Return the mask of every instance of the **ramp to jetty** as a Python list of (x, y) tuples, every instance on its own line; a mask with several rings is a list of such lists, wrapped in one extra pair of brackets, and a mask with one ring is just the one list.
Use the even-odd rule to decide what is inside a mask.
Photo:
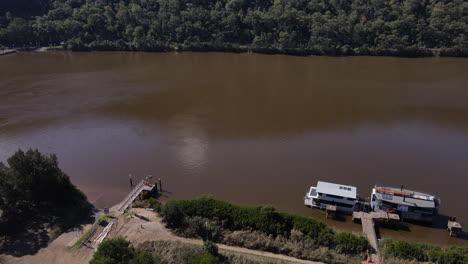
[(372, 212), (368, 213), (362, 212), (353, 212), (353, 221), (360, 220), (361, 222), (363, 231), (367, 237), (368, 240), (371, 247), (369, 254), (370, 259), (372, 263), (380, 263), (381, 259), (380, 252), (378, 246), (378, 241), (375, 229), (375, 220), (392, 221), (396, 221), (400, 220), (399, 215), (397, 214), (382, 212)]
[(122, 212), (126, 210), (140, 194), (144, 191), (152, 191), (156, 185), (152, 184), (147, 184), (145, 180), (143, 180), (139, 182), (125, 198), (120, 204), (118, 207), (118, 211)]

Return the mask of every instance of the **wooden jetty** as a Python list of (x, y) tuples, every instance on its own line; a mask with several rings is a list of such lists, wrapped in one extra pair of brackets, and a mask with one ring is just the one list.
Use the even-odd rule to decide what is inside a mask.
[(126, 210), (133, 202), (133, 201), (139, 197), (141, 193), (146, 192), (150, 192), (154, 189), (155, 185), (153, 184), (148, 184), (144, 179), (137, 184), (127, 196), (120, 204), (118, 207), (118, 211), (122, 212)]
[(456, 222), (456, 217), (450, 217), (447, 226), (447, 231), (449, 231), (449, 235), (457, 237), (462, 231), (462, 225), (458, 222)]
[(386, 221), (384, 222), (393, 221), (399, 221), (400, 219), (398, 214), (389, 213), (383, 212), (372, 212), (368, 213), (364, 212), (353, 212), (353, 221), (361, 221), (363, 231), (367, 237), (371, 247), (369, 254), (370, 260), (373, 263), (380, 263), (381, 260), (380, 253), (378, 246), (378, 241), (375, 229), (375, 221)]
[(326, 216), (327, 220), (329, 218), (335, 218), (336, 216), (337, 210), (336, 205), (333, 205), (327, 204), (325, 210), (326, 208)]

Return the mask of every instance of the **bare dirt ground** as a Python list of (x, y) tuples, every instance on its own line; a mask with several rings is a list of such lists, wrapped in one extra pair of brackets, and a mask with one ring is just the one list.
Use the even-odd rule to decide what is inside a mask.
[(16, 257), (9, 255), (0, 255), (0, 264), (53, 264), (53, 263), (81, 264), (88, 263), (95, 252), (90, 248), (85, 247), (75, 250), (69, 249), (80, 237), (85, 232), (89, 229), (91, 225), (84, 226), (82, 231), (78, 231), (68, 232), (61, 235), (46, 247), (41, 249), (35, 255), (27, 255), (20, 257)]
[[(131, 210), (130, 214), (119, 214), (108, 220), (114, 222), (111, 230), (107, 235), (106, 239), (118, 237), (122, 237), (130, 241), (133, 245), (137, 245), (147, 241), (164, 240), (170, 240), (179, 241), (186, 243), (201, 245), (204, 243), (200, 240), (188, 239), (175, 236), (164, 226), (157, 214), (149, 210), (137, 208)], [(92, 241), (98, 237), (103, 228), (90, 238), (88, 243), (77, 249), (70, 248), (91, 226), (89, 225), (82, 231), (71, 232), (62, 234), (47, 247), (40, 250), (37, 254), (20, 257), (16, 257), (4, 255), (0, 255), (0, 264), (84, 264), (89, 263), (94, 253), (93, 243)], [(283, 255), (218, 244), (221, 251), (227, 251), (237, 253), (266, 257), (293, 263), (316, 264), (324, 264), (322, 263), (297, 259)]]

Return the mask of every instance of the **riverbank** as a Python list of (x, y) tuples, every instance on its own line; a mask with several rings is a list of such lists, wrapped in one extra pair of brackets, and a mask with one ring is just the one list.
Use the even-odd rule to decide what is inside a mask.
[[(175, 261), (202, 249), (203, 242), (200, 234), (206, 235), (207, 231), (212, 235), (220, 231), (225, 238), (217, 243), (221, 255), (226, 259), (228, 264), (245, 263), (259, 264), (268, 263), (282, 264), (291, 263), (316, 264), (331, 263), (359, 263), (363, 256), (351, 254), (344, 255), (340, 257), (337, 253), (339, 246), (319, 246), (309, 239), (300, 238), (306, 234), (297, 230), (291, 233), (294, 238), (286, 239), (286, 237), (270, 235), (250, 229), (245, 229), (241, 231), (228, 231), (225, 226), (230, 221), (222, 217), (227, 213), (226, 208), (217, 208), (217, 216), (209, 220), (202, 218), (194, 218), (188, 219), (188, 214), (183, 218), (191, 224), (183, 229), (168, 229), (167, 207), (152, 200), (135, 202), (134, 206), (143, 206), (143, 208), (134, 208), (125, 213), (117, 211), (111, 211), (104, 221), (96, 226), (90, 224), (84, 225), (77, 231), (66, 232), (35, 254), (21, 257), (16, 257), (9, 255), (0, 255), (0, 262), (6, 264), (27, 264), (31, 263), (46, 264), (61, 264), (64, 260), (71, 264), (84, 264), (89, 262), (99, 244), (99, 238), (110, 239), (121, 237), (129, 241), (135, 246), (146, 250), (170, 260)], [(382, 263), (391, 264), (416, 264), (420, 263), (431, 264), (464, 264), (468, 256), (468, 247), (451, 247), (444, 249), (433, 246), (421, 244), (386, 240), (383, 244), (384, 258)], [(275, 213), (269, 212), (263, 221), (256, 224), (262, 224), (277, 220)], [(346, 241), (348, 247), (356, 246), (350, 241)], [(194, 229), (196, 221), (201, 225)], [(225, 224), (213, 225), (214, 221)], [(157, 211), (161, 212), (162, 218), (158, 215)], [(81, 243), (82, 237), (87, 237)], [(295, 215), (288, 214), (289, 218)]]
[(123, 44), (121, 43), (113, 45), (106, 42), (101, 44), (97, 43), (90, 45), (82, 44), (78, 45), (70, 44), (68, 50), (73, 51), (122, 51), (145, 52), (179, 52), (183, 51), (192, 52), (218, 52), (241, 53), (254, 53), (276, 55), (307, 56), (320, 56), (341, 57), (364, 56), (373, 56), (380, 57), (385, 56), (407, 58), (434, 57), (468, 57), (468, 51), (464, 50), (448, 48), (431, 49), (410, 47), (397, 49), (368, 49), (357, 51), (349, 50), (345, 52), (337, 50), (330, 50), (326, 51), (317, 49), (287, 48), (281, 49), (269, 47), (262, 48), (243, 45), (228, 44), (219, 46), (207, 43), (196, 45), (190, 45), (179, 43), (178, 44), (150, 46), (145, 48), (138, 48), (134, 47), (130, 44)]
[(15, 49), (6, 49), (4, 50), (0, 50), (0, 56), (5, 55), (16, 53), (18, 51)]
[[(271, 207), (255, 207), (241, 206), (213, 199), (209, 196), (204, 196), (194, 200), (178, 200), (170, 201), (162, 205), (154, 200), (150, 202), (155, 210), (159, 211), (166, 225), (178, 235), (190, 238), (203, 238), (226, 244), (283, 254), (303, 259), (337, 263), (348, 263), (352, 259), (356, 262), (365, 257), (370, 243), (359, 233), (339, 232), (314, 219), (297, 215), (277, 212)], [(385, 239), (379, 242), (379, 251), (383, 252), (384, 258), (444, 264), (463, 264), (468, 258), (468, 247), (439, 247), (434, 245), (403, 241), (396, 241)], [(317, 253), (323, 250), (329, 252), (326, 257)]]

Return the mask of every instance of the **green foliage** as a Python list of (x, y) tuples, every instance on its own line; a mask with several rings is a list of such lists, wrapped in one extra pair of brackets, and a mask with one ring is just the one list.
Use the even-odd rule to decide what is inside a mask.
[(8, 167), (0, 163), (0, 208), (3, 212), (0, 222), (13, 225), (25, 224), (31, 220), (30, 216), (31, 212), (40, 212), (43, 216), (50, 215), (54, 219), (53, 224), (58, 225), (62, 228), (66, 228), (67, 225), (88, 215), (90, 211), (90, 207), (85, 195), (72, 184), (69, 178), (58, 166), (58, 161), (56, 155), (43, 155), (37, 150), (29, 150), (26, 152), (19, 150), (7, 160)]
[(283, 53), (301, 55), (313, 54), (320, 55), (377, 55), (426, 56), (433, 55), (433, 48), (443, 56), (468, 56), (467, 2), (462, 0), (447, 1), (443, 0), (419, 1), (409, 0), (394, 1), (371, 0), (340, 1), (331, 0), (263, 1), (237, 0), (208, 0), (204, 1), (186, 0), (175, 1), (163, 0), (69, 0), (5, 0), (0, 2), (0, 43), (6, 46), (29, 45), (59, 45), (63, 40), (71, 50), (133, 50), (156, 51), (172, 50), (251, 51), (267, 53)]
[(403, 241), (399, 241), (385, 240), (382, 244), (382, 253), (387, 256), (390, 256), (402, 259), (410, 260), (423, 261), (429, 261), (440, 264), (463, 264), (468, 262), (468, 247), (451, 247), (443, 249), (439, 247), (430, 245), (411, 242)]
[(81, 247), (85, 242), (89, 240), (89, 239), (94, 233), (98, 227), (102, 222), (107, 221), (108, 216), (107, 215), (103, 215), (96, 221), (90, 229), (77, 240), (71, 248), (76, 248), (74, 249)]
[(169, 201), (171, 202), (166, 203), (164, 207), (162, 208), (161, 213), (162, 216), (164, 221), (169, 228), (172, 228), (181, 226), (184, 222), (184, 217), (185, 217), (184, 213), (177, 202), (173, 201)]
[(209, 240), (205, 240), (203, 246), (204, 250), (209, 254), (213, 255), (214, 256), (218, 256), (218, 246), (213, 242)]
[(153, 264), (154, 262), (154, 260), (151, 254), (147, 251), (140, 249), (135, 249), (133, 260), (132, 264)]
[(364, 252), (368, 247), (369, 246), (368, 242), (364, 237), (360, 236), (356, 236), (350, 233), (344, 232), (340, 233), (338, 233), (335, 238), (336, 248), (338, 252), (348, 254), (356, 254), (360, 252)]
[[(217, 200), (210, 196), (204, 196), (194, 200), (185, 200), (171, 201), (165, 204), (162, 209), (162, 214), (163, 218), (170, 228), (193, 229), (197, 235), (203, 237), (203, 233), (212, 223), (207, 219), (214, 219), (226, 229), (235, 230), (240, 230), (249, 229), (262, 232), (269, 235), (289, 237), (293, 229), (299, 231), (312, 241), (318, 245), (325, 246), (332, 248), (336, 246), (339, 252), (347, 254), (359, 254), (365, 251), (368, 246), (367, 240), (363, 237), (348, 233), (336, 233), (322, 222), (307, 217), (285, 213), (276, 212), (272, 206), (258, 207), (240, 206)], [(184, 218), (188, 219), (184, 221), (180, 221)]]
[(139, 249), (135, 249), (131, 247), (129, 242), (122, 238), (115, 238), (117, 239), (107, 240), (100, 244), (90, 263), (91, 264), (154, 264), (154, 260), (151, 254), (145, 250)]
[(94, 255), (92, 261), (91, 259), (90, 264), (106, 263), (110, 260), (113, 261), (108, 263), (120, 264), (127, 263), (133, 258), (133, 248), (130, 247), (130, 242), (129, 242), (122, 238), (116, 238), (118, 239), (108, 240), (103, 242), (99, 245), (98, 249)]
[(161, 213), (161, 204), (158, 200), (153, 197), (149, 198), (148, 201), (150, 206), (149, 207), (153, 209), (155, 211), (159, 213)]
[(218, 258), (208, 253), (207, 254), (201, 255), (195, 255), (191, 256), (188, 260), (188, 264), (219, 264), (220, 262)]

